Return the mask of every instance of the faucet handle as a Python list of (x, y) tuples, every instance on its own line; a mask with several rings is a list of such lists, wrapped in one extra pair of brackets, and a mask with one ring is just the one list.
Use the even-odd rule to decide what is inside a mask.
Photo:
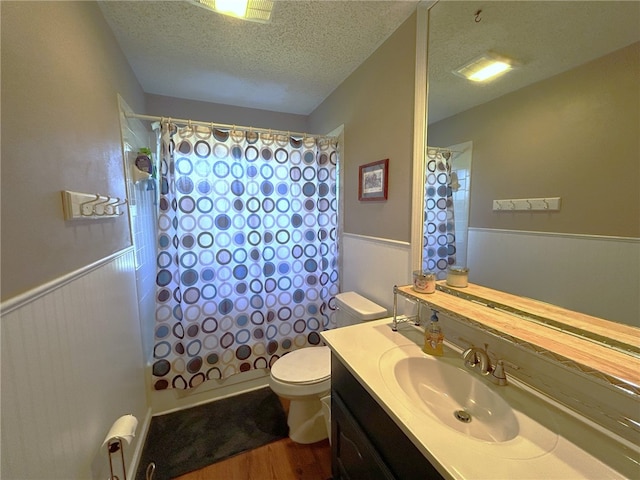
[(504, 368), (504, 360), (498, 360), (495, 367), (491, 373), (491, 380), (498, 385), (503, 386), (507, 384), (507, 380), (506, 375)]

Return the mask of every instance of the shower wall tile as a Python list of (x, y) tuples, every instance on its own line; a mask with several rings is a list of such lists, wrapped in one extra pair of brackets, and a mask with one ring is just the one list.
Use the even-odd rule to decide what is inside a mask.
[(107, 452), (101, 445), (112, 423), (123, 414), (133, 413), (139, 420), (137, 438), (125, 452), (128, 465), (133, 460), (141, 438), (148, 413), (135, 288), (134, 256), (131, 248), (89, 272), (80, 272), (69, 281), (55, 287), (11, 310), (3, 303), (1, 364), (2, 374), (1, 446), (2, 477), (9, 479), (33, 479), (56, 478), (75, 479), (108, 478)]

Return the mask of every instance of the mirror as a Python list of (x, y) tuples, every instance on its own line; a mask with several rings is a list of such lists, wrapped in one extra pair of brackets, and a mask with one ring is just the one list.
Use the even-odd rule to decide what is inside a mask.
[[(467, 262), (470, 282), (635, 327), (640, 317), (640, 234), (639, 169), (640, 93), (636, 82), (640, 71), (640, 2), (475, 2), (441, 0), (429, 10), (428, 146), (452, 149), (468, 141), (471, 154), (469, 232), (456, 232), (456, 236), (469, 236)], [(514, 59), (516, 68), (488, 83), (473, 83), (451, 72), (466, 62), (488, 51)], [(559, 211), (498, 211), (492, 207), (495, 200), (548, 198), (561, 197)], [(457, 155), (452, 154), (454, 168)]]

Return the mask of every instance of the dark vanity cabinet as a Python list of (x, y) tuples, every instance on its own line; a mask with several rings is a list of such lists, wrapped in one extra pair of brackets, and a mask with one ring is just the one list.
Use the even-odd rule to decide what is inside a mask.
[(370, 480), (383, 479), (412, 480), (439, 479), (443, 478), (406, 436), (394, 422), (333, 353), (331, 362), (332, 402), (331, 418), (332, 434), (332, 470), (333, 480)]

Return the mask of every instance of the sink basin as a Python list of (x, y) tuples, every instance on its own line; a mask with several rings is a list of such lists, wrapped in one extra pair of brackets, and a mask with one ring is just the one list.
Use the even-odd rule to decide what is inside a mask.
[[(477, 374), (463, 368), (461, 358), (457, 367), (454, 359), (429, 356), (423, 353), (416, 344), (408, 344), (392, 348), (379, 356), (379, 370), (383, 381), (393, 396), (411, 412), (412, 420), (418, 422), (434, 420), (444, 427), (436, 432), (436, 425), (430, 427), (432, 434), (439, 435), (443, 442), (447, 430), (452, 436), (449, 441), (461, 448), (466, 448), (463, 439), (475, 442), (475, 449), (482, 447), (486, 454), (503, 458), (518, 459), (528, 459), (545, 455), (556, 447), (559, 435), (513, 407), (501, 395), (509, 396), (507, 389), (518, 388), (513, 386), (498, 387), (488, 383)], [(545, 418), (553, 423), (553, 413), (544, 411)]]
[(395, 387), (399, 388), (413, 407), (420, 409), (451, 428), (480, 440), (491, 442), (505, 442), (513, 439), (519, 434), (519, 423), (510, 405), (474, 374), (425, 355), (394, 358), (392, 349), (391, 354), (383, 356), (380, 367), (387, 373), (385, 381)]

